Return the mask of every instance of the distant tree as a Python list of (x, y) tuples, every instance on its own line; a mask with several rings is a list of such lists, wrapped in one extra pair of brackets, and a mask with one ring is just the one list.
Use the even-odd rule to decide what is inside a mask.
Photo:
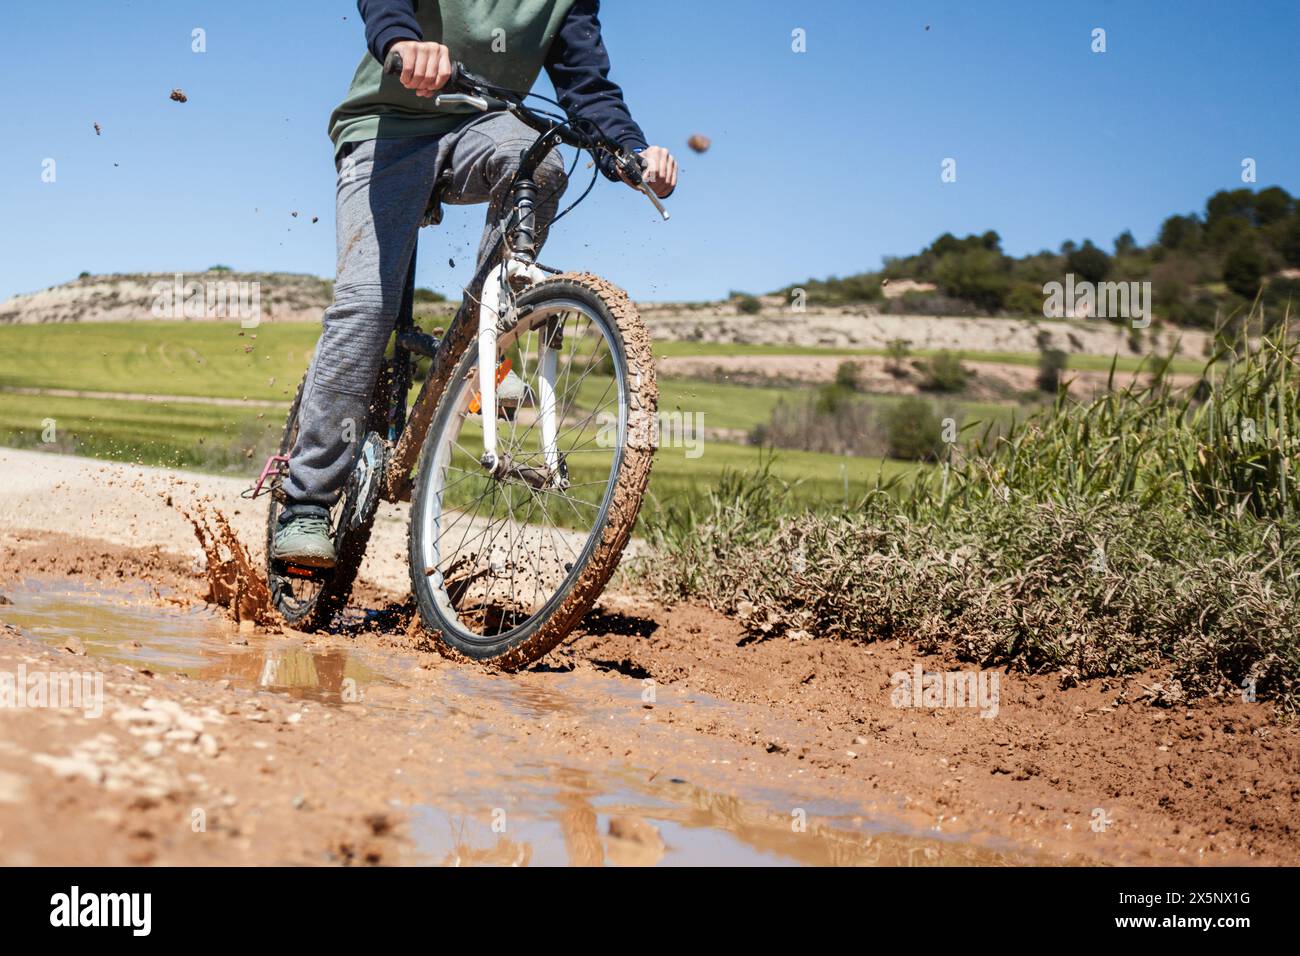
[(1267, 269), (1267, 263), (1254, 241), (1243, 241), (1234, 247), (1225, 258), (1223, 268), (1223, 280), (1230, 290), (1244, 299), (1253, 300), (1259, 291), (1262, 279)]
[(1267, 188), (1256, 194), (1254, 200), (1255, 219), (1259, 226), (1268, 226), (1286, 219), (1295, 214), (1295, 199), (1284, 189), (1276, 186)]
[(209, 267), (207, 271), (210, 272), (229, 272), (233, 271), (230, 266), (218, 264)]
[(1194, 216), (1175, 215), (1166, 219), (1161, 228), (1158, 240), (1159, 244), (1168, 250), (1193, 250), (1200, 244), (1201, 228), (1200, 221)]
[(1001, 308), (1010, 286), (1009, 276), (1004, 271), (1002, 257), (996, 252), (981, 248), (944, 255), (935, 270), (935, 278), (943, 292), (952, 297), (965, 300), (991, 313)]
[(759, 313), (761, 310), (761, 302), (754, 295), (743, 294), (734, 295), (737, 310), (743, 314), (752, 315)]
[(1277, 234), (1276, 247), (1286, 264), (1293, 267), (1300, 267), (1300, 213), (1295, 213)]
[(1067, 255), (1066, 265), (1068, 271), (1091, 283), (1100, 283), (1110, 271), (1111, 261), (1109, 256), (1089, 240), (1085, 240), (1082, 246)]
[(82, 279), (90, 277), (91, 273), (88, 271), (83, 271), (79, 273), (78, 279)]
[(1126, 230), (1114, 239), (1114, 252), (1117, 257), (1130, 254), (1139, 250), (1137, 243), (1130, 230)]
[(1242, 188), (1233, 190), (1222, 190), (1212, 195), (1206, 202), (1205, 226), (1207, 233), (1213, 233), (1225, 220), (1238, 220), (1244, 224), (1256, 225), (1255, 193), (1248, 189)]

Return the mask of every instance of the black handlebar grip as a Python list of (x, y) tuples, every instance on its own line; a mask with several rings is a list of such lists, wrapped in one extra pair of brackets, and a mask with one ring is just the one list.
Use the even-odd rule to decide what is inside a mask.
[[(460, 61), (452, 59), (450, 76), (443, 88), (447, 90), (459, 89), (463, 82), (476, 86), (486, 86), (486, 81), (474, 74), (468, 72)], [(390, 75), (400, 75), (404, 68), (404, 62), (400, 52), (395, 49), (389, 52), (383, 65), (383, 73)]]

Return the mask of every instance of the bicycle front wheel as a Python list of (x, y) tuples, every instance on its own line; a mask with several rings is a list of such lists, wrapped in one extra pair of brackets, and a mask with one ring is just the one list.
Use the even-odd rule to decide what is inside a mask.
[[(517, 324), (499, 335), (497, 362), (515, 373), (524, 385), (499, 414), (496, 451), (510, 465), (490, 471), (483, 464), (482, 418), (478, 411), (478, 350), (472, 334), (448, 335), (447, 342), (465, 343), (436, 409), (419, 461), (410, 517), (409, 554), (413, 591), (423, 623), (447, 651), (513, 670), (535, 661), (557, 645), (590, 608), (615, 570), (640, 509), (654, 453), (657, 392), (649, 338), (625, 292), (594, 276), (568, 273), (530, 287), (516, 298)], [(555, 409), (553, 439), (544, 440), (546, 410)], [(542, 375), (543, 347), (555, 362), (554, 375)]]

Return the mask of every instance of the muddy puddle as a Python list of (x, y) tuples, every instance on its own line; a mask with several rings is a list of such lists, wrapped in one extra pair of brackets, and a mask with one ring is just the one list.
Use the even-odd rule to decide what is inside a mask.
[[(395, 776), (389, 806), (403, 816), (409, 846), (402, 862), (427, 865), (956, 865), (1042, 862), (1022, 849), (922, 832), (873, 817), (857, 806), (804, 800), (779, 788), (752, 786), (731, 794), (692, 782), (702, 763), (731, 764), (722, 748), (711, 759), (673, 757), (671, 736), (639, 750), (635, 745), (652, 718), (641, 702), (640, 680), (557, 670), (512, 676), (423, 659), (412, 653), (333, 635), (309, 641), (242, 630), (220, 612), (153, 587), (103, 589), (60, 579), (31, 579), (5, 588), (11, 604), (0, 607), (0, 617), (38, 641), (159, 673), (178, 673), (244, 690), (264, 690), (343, 709), (360, 701), (368, 718), (385, 721)], [(596, 730), (630, 742), (624, 759), (585, 755), (580, 744), (565, 750), (548, 737), (554, 724), (594, 717)], [(726, 705), (698, 693), (670, 701), (675, 715), (705, 713)], [(411, 742), (437, 740), (435, 756), (415, 766), (407, 763)]]

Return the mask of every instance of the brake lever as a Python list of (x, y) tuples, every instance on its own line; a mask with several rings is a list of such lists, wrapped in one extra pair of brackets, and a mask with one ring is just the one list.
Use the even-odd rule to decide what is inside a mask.
[(624, 169), (635, 188), (646, 196), (662, 216), (663, 220), (668, 221), (671, 217), (659, 198), (648, 185), (642, 175), (642, 171), (647, 163), (645, 159), (636, 153), (619, 161), (620, 166)]
[(434, 97), (434, 105), (439, 108), (456, 105), (469, 105), (482, 112), (487, 112), (491, 105), (488, 100), (482, 97), (468, 94), (441, 94)]

